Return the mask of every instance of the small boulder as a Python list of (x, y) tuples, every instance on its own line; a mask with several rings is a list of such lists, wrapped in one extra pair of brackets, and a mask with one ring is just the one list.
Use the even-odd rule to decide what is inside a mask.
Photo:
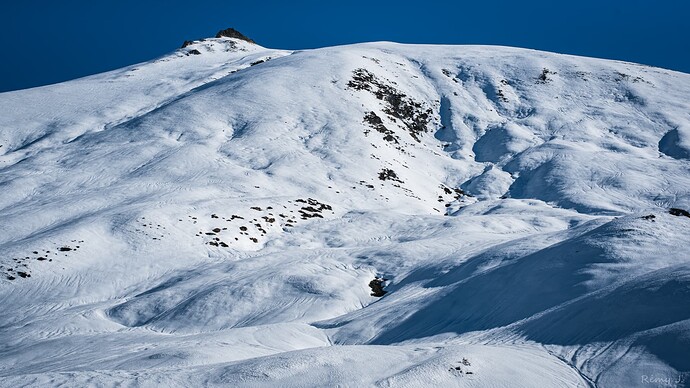
[(383, 289), (384, 285), (384, 282), (388, 279), (378, 278), (378, 277), (374, 279), (369, 283), (369, 287), (371, 288), (371, 296), (378, 297), (382, 297), (388, 292)]

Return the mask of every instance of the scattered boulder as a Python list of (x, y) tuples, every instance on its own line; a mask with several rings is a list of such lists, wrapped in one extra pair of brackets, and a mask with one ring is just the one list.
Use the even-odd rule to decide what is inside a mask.
[(384, 282), (388, 280), (386, 279), (380, 278), (376, 277), (376, 278), (372, 280), (369, 284), (369, 286), (371, 289), (371, 296), (378, 297), (382, 297), (388, 292), (383, 289), (384, 285)]
[(379, 173), (378, 178), (383, 181), (388, 180), (397, 181), (395, 182), (403, 183), (398, 177), (396, 173), (392, 170), (387, 168), (385, 168)]
[(553, 75), (557, 74), (557, 73), (546, 68), (543, 68), (542, 72), (541, 73), (538, 78), (537, 83), (544, 84), (551, 82), (552, 80), (549, 76), (549, 75)]

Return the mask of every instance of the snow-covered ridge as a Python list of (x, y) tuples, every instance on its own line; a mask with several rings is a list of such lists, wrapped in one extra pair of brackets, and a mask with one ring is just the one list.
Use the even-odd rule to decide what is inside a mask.
[(8, 112), (0, 120), (0, 141), (3, 147), (0, 151), (4, 154), (33, 147), (45, 141), (49, 143), (69, 141), (85, 133), (103, 130), (144, 115), (182, 96), (196, 88), (250, 66), (256, 62), (289, 54), (289, 51), (267, 49), (255, 44), (236, 39), (222, 37), (191, 41), (184, 47), (150, 62), (138, 64), (109, 72), (58, 84), (2, 94), (1, 107), (3, 112)]
[(297, 51), (272, 50), (235, 38), (220, 37), (189, 42), (175, 52), (153, 61), (52, 86), (0, 94), (0, 301), (0, 375), (9, 385), (114, 384), (124, 379), (133, 385), (373, 385), (638, 386), (645, 375), (688, 380), (690, 269), (687, 253), (690, 236), (690, 75), (633, 64), (504, 47), (408, 45), (382, 42)]

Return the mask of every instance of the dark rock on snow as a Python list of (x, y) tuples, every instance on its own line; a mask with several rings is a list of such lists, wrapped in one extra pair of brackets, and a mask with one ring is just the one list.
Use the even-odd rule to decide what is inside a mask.
[(227, 28), (229, 29), (225, 29), (218, 32), (215, 37), (218, 38), (225, 37), (238, 39), (246, 41), (250, 43), (255, 43), (253, 40), (247, 37), (238, 31), (232, 28)]

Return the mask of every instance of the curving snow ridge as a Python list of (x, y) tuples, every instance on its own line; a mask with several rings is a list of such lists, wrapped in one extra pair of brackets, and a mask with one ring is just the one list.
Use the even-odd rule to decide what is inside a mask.
[(632, 64), (491, 46), (430, 46), (372, 43), (293, 52), (269, 49), (230, 38), (200, 40), (156, 61), (52, 86), (0, 94), (0, 301), (0, 375), (7, 386), (94, 385), (172, 386), (209, 385), (287, 386), (348, 384), (354, 386), (638, 386), (656, 378), (689, 381), (690, 281), (689, 243), (690, 156), (690, 75)]

